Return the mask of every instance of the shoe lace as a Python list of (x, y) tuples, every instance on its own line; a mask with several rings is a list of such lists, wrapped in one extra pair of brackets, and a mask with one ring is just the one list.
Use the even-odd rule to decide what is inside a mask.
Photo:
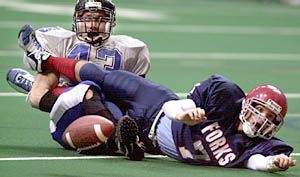
[(32, 40), (32, 45), (33, 49), (34, 50), (30, 51), (29, 55), (34, 55), (35, 58), (39, 60), (42, 59), (44, 60), (45, 59), (44, 56), (48, 56), (49, 54), (41, 45), (38, 41), (35, 35), (36, 34), (33, 34), (30, 36)]

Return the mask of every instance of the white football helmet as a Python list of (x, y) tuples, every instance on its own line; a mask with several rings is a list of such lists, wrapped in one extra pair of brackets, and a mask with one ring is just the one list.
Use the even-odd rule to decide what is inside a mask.
[[(73, 17), (73, 21), (72, 30), (77, 34), (78, 39), (86, 42), (95, 46), (101, 45), (103, 42), (109, 38), (112, 31), (112, 29), (115, 25), (115, 5), (109, 0), (78, 0), (75, 7), (75, 11)], [(88, 15), (84, 14), (88, 13)]]

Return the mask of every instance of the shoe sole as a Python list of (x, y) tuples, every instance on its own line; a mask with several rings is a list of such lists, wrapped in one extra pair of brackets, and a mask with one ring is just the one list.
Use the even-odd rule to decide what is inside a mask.
[(117, 135), (119, 142), (123, 144), (126, 148), (127, 149), (125, 154), (130, 160), (139, 161), (143, 159), (144, 157), (144, 150), (143, 145), (141, 142), (137, 142), (139, 141), (138, 134), (138, 126), (134, 119), (133, 119), (128, 116), (123, 116), (118, 123), (117, 130)]
[(125, 116), (121, 118), (118, 124), (117, 129), (119, 141), (124, 144), (127, 145), (134, 143), (136, 143), (137, 139), (138, 131), (138, 126), (134, 119), (133, 119), (128, 116)]

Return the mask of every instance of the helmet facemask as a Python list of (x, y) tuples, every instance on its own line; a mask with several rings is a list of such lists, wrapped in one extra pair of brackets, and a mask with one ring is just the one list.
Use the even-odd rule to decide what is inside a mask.
[(115, 11), (108, 8), (104, 7), (103, 8), (101, 2), (86, 2), (84, 8), (80, 10), (75, 11), (73, 19), (73, 29), (76, 33), (78, 39), (86, 42), (92, 45), (97, 46), (102, 45), (103, 41), (107, 40), (110, 36), (112, 29), (115, 25)]
[[(283, 123), (283, 119), (280, 114), (281, 110), (280, 106), (270, 99), (266, 102), (263, 101), (256, 98), (252, 98), (243, 101), (242, 110), (240, 114), (240, 119), (242, 122), (243, 126), (243, 130), (246, 135), (252, 138), (253, 137), (259, 137), (265, 139), (271, 139), (274, 135), (281, 127)], [(260, 108), (263, 107), (270, 111), (274, 116), (273, 120), (271, 120), (258, 110), (257, 108)]]

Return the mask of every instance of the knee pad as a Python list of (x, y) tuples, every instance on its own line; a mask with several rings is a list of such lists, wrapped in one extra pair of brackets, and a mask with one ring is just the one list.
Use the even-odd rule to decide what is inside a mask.
[(84, 98), (83, 105), (83, 109), (86, 115), (99, 115), (104, 117), (110, 120), (115, 124), (116, 124), (116, 120), (115, 122), (114, 117), (112, 114), (104, 105), (102, 101), (103, 101), (100, 96), (98, 92), (94, 91), (96, 90), (92, 88), (94, 87), (90, 87), (90, 89), (92, 92), (92, 97), (88, 99)]

